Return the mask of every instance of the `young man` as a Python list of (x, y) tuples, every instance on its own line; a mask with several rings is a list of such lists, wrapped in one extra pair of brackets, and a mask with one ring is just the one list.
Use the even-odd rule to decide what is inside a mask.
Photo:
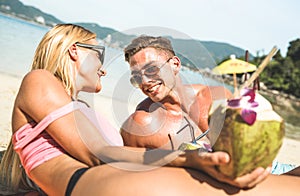
[[(202, 147), (208, 150), (210, 141), (216, 139), (218, 133), (209, 132), (209, 111), (214, 100), (225, 100), (232, 97), (231, 92), (222, 86), (207, 86), (198, 84), (190, 85), (183, 85), (180, 78), (179, 73), (181, 66), (181, 61), (176, 55), (169, 40), (162, 37), (140, 36), (132, 41), (124, 50), (125, 56), (125, 60), (130, 64), (131, 74), (130, 80), (133, 85), (141, 90), (148, 97), (137, 106), (136, 111), (122, 124), (121, 133), (125, 146), (142, 147), (151, 149), (158, 148), (171, 149), (175, 150), (181, 147), (182, 142), (202, 144)], [(203, 170), (215, 178), (233, 185), (237, 179), (228, 179), (218, 172), (213, 161), (217, 156), (216, 152), (209, 153), (205, 152), (203, 158)], [(253, 179), (253, 181), (257, 181), (262, 175), (256, 175), (260, 172), (262, 173), (270, 170), (269, 166), (267, 169), (259, 168), (241, 178), (245, 180)], [(298, 167), (295, 171), (299, 171)]]
[(207, 137), (203, 135), (209, 132), (208, 125), (209, 112), (211, 105), (214, 100), (222, 100), (231, 97), (231, 92), (225, 88), (220, 86), (207, 86), (199, 84), (191, 85), (183, 85), (180, 78), (179, 73), (181, 66), (181, 61), (175, 54), (170, 41), (168, 39), (161, 37), (142, 36), (133, 40), (131, 44), (125, 48), (125, 59), (130, 64), (131, 74), (131, 82), (134, 86), (139, 88), (148, 97), (139, 104), (135, 112), (126, 121), (123, 125), (121, 130), (122, 136), (126, 145), (140, 147), (177, 149), (184, 142), (190, 141), (194, 143), (203, 140), (199, 143), (208, 143)]

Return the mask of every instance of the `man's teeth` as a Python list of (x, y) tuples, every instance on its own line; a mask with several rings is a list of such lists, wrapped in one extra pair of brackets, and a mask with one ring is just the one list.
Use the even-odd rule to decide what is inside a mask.
[(159, 88), (159, 85), (156, 85), (148, 89), (148, 92), (153, 92)]

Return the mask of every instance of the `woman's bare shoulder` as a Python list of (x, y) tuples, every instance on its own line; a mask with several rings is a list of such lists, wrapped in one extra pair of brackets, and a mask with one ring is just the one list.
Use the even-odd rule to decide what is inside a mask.
[(46, 70), (34, 70), (25, 75), (25, 76), (21, 84), (19, 91), (20, 97), (24, 100), (42, 100), (44, 101), (53, 99), (56, 100), (63, 97), (67, 95), (62, 83), (56, 78), (53, 74)]
[(23, 79), (22, 81), (21, 88), (32, 88), (39, 87), (39, 85), (42, 85), (47, 84), (47, 86), (56, 85), (60, 84), (59, 83), (58, 80), (53, 74), (46, 70), (39, 69), (37, 70), (33, 70), (26, 74)]
[(26, 113), (34, 118), (34, 117), (38, 118), (42, 118), (54, 110), (66, 104), (71, 100), (70, 96), (66, 92), (62, 84), (53, 74), (46, 70), (34, 70), (25, 75), (22, 81), (18, 94), (16, 98), (15, 106), (19, 108)]

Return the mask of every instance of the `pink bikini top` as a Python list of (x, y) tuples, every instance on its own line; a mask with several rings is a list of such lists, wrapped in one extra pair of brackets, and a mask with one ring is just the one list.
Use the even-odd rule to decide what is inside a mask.
[[(97, 129), (108, 145), (117, 146), (123, 146), (123, 141), (121, 136), (119, 133), (104, 117), (97, 113), (92, 109), (88, 107), (83, 103), (76, 101), (74, 101), (54, 111), (48, 115), (42, 120), (38, 123), (28, 123), (23, 126), (14, 133), (12, 140), (14, 146), (14, 150), (18, 153), (22, 164), (28, 176), (31, 170), (38, 166), (46, 161), (65, 153), (66, 153), (45, 130), (49, 125), (51, 123), (57, 119), (71, 112), (76, 110), (80, 110), (94, 125)], [(85, 138), (83, 142), (88, 142)]]

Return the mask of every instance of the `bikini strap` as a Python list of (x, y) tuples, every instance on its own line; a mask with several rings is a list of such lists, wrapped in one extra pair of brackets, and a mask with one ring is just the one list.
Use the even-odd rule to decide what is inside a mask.
[(14, 149), (18, 149), (21, 148), (21, 149), (34, 139), (49, 126), (52, 122), (65, 115), (80, 108), (79, 104), (75, 102), (71, 102), (66, 105), (54, 111), (49, 114), (37, 124), (35, 126), (29, 123), (23, 126), (14, 133), (13, 141), (14, 143)]

